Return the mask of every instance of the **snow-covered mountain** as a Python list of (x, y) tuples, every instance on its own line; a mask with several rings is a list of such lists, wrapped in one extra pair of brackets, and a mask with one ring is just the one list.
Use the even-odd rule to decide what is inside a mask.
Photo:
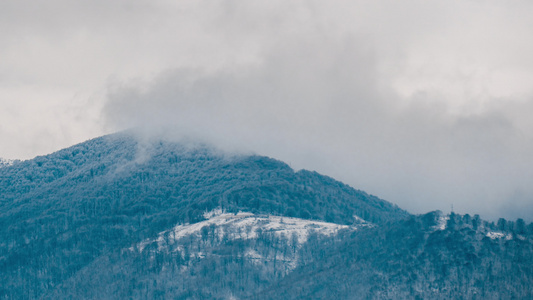
[(276, 299), (328, 298), (345, 299), (444, 299), (460, 297), (486, 299), (531, 299), (533, 282), (533, 224), (527, 224), (522, 220), (510, 221), (501, 219), (496, 224), (484, 221), (477, 216), (436, 213), (414, 216), (388, 202), (315, 172), (291, 169), (287, 164), (268, 157), (230, 154), (201, 144), (184, 144), (162, 140), (140, 141), (127, 132), (94, 139), (48, 155), (14, 163), (2, 169), (0, 180), (0, 299)]

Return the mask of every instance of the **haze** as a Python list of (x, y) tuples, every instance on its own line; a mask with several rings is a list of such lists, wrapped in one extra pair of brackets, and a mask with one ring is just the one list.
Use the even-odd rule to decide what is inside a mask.
[(46, 154), (93, 137), (133, 127), (150, 136), (164, 132), (178, 139), (186, 137), (206, 141), (230, 151), (252, 152), (284, 160), (294, 168), (315, 170), (392, 202), (415, 214), (437, 209), (481, 215), (488, 219), (521, 217), (533, 222), (533, 117), (533, 18), (533, 1), (359, 1), (190, 1), (2, 1), (0, 10), (0, 157), (25, 159)]

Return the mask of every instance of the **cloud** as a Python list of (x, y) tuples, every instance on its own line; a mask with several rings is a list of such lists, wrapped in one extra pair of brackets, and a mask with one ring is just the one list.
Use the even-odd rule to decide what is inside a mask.
[[(46, 8), (7, 2), (0, 13), (0, 32), (2, 41), (0, 69), (0, 103), (7, 108), (0, 112), (0, 138), (18, 142), (0, 146), (0, 153), (42, 153), (101, 133), (139, 126), (149, 133), (170, 130), (177, 137), (191, 137), (209, 141), (229, 150), (252, 151), (284, 160), (296, 168), (313, 169), (384, 198), (416, 213), (437, 209), (448, 211), (452, 204), (458, 212), (479, 213), (486, 217), (527, 217), (533, 215), (532, 161), (529, 154), (532, 149), (533, 122), (528, 114), (533, 108), (532, 20), (528, 13), (533, 7), (529, 1), (391, 1), (243, 1), (229, 0), (207, 1), (98, 1), (88, 5), (81, 1), (48, 1)], [(9, 103), (16, 98), (19, 104)]]
[[(528, 157), (531, 150), (531, 124), (524, 124), (531, 98), (520, 98), (519, 89), (474, 91), (489, 88), (485, 73), (462, 74), (464, 70), (477, 69), (478, 63), (462, 65), (456, 54), (436, 53), (435, 65), (413, 72), (418, 63), (412, 62), (413, 34), (429, 37), (432, 30), (445, 30), (438, 26), (401, 33), (408, 41), (397, 41), (401, 47), (391, 54), (386, 40), (376, 37), (375, 29), (346, 28), (344, 23), (329, 25), (320, 22), (321, 10), (299, 7), (301, 11), (319, 14), (318, 18), (304, 17), (301, 24), (284, 14), (260, 15), (257, 19), (271, 18), (279, 22), (264, 32), (256, 28), (250, 15), (258, 11), (246, 12), (252, 28), (266, 34), (260, 39), (261, 50), (250, 62), (230, 64), (216, 70), (209, 68), (171, 68), (148, 81), (111, 85), (105, 112), (110, 125), (119, 128), (138, 126), (155, 129), (171, 128), (177, 136), (197, 137), (229, 149), (252, 151), (282, 159), (296, 168), (314, 169), (385, 198), (413, 212), (423, 212), (434, 209), (450, 210), (452, 203), (457, 211), (475, 213), (494, 218), (505, 212), (508, 217), (527, 217), (531, 214), (533, 190), (530, 186), (533, 163)], [(233, 21), (217, 19), (228, 38), (244, 41), (252, 35), (234, 25)], [(400, 76), (390, 71), (391, 66), (405, 66), (409, 76)], [(439, 64), (452, 60), (452, 65), (445, 68)], [(233, 20), (235, 16), (231, 14), (226, 17)]]

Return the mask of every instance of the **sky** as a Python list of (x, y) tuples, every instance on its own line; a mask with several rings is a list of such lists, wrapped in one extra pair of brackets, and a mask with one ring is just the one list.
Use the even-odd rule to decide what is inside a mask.
[(75, 0), (21, 1), (0, 1), (0, 158), (29, 159), (105, 134), (131, 128), (140, 128), (145, 134), (168, 133), (175, 139), (194, 138), (227, 150), (265, 155), (283, 160), (294, 168), (315, 170), (399, 205), (414, 214), (438, 209), (479, 215), (489, 219), (504, 218), (533, 220), (533, 72), (533, 1), (493, 0), (403, 0), (354, 0), (348, 1), (288, 0), (189, 0), (171, 1), (111, 0), (79, 1)]

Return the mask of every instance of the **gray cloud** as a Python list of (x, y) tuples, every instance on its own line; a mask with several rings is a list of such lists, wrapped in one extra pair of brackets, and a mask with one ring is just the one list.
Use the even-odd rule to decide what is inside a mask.
[(454, 208), (460, 212), (479, 213), (486, 217), (528, 217), (533, 215), (532, 154), (533, 121), (528, 114), (533, 108), (532, 21), (528, 13), (533, 5), (528, 1), (391, 1), (219, 1), (96, 1), (89, 5), (82, 1), (48, 1), (46, 7), (6, 1), (0, 11), (0, 57), (5, 58), (0, 61), (0, 139), (13, 142), (0, 144), (0, 156), (23, 157), (45, 153), (100, 134), (131, 127), (140, 127), (150, 134), (167, 130), (178, 138), (191, 137), (208, 141), (226, 149), (255, 152), (284, 160), (296, 168), (313, 169), (389, 200), (413, 212)]
[(267, 50), (259, 64), (226, 68), (216, 72), (203, 72), (197, 69), (176, 69), (165, 72), (150, 82), (112, 87), (106, 108), (107, 120), (120, 128), (136, 126), (155, 129), (169, 128), (179, 137), (197, 137), (227, 148), (252, 151), (282, 159), (296, 168), (314, 169), (386, 198), (414, 212), (423, 212), (434, 209), (449, 210), (452, 203), (457, 211), (475, 213), (494, 218), (504, 214), (529, 218), (532, 206), (526, 195), (533, 195), (529, 182), (532, 177), (532, 165), (529, 154), (533, 144), (526, 127), (519, 127), (514, 120), (527, 118), (529, 102), (505, 104), (497, 108), (485, 107), (483, 112), (464, 115), (451, 113), (448, 105), (441, 101), (432, 102), (432, 96), (446, 96), (420, 92), (411, 99), (404, 99), (379, 74), (379, 60), (370, 40), (356, 35), (349, 35), (334, 39), (326, 35), (301, 36), (294, 34)]

